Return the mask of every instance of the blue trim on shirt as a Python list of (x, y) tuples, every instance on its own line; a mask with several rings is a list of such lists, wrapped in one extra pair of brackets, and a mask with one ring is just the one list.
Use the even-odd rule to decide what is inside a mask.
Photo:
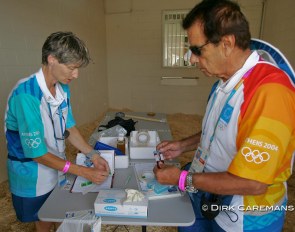
[(214, 92), (216, 89), (218, 85), (219, 81), (216, 81), (213, 85), (209, 94), (207, 101), (209, 101), (209, 100), (211, 96)]
[(8, 153), (12, 156), (16, 157), (19, 159), (21, 159), (25, 158), (23, 149), (20, 138), (19, 133), (18, 131), (12, 131), (14, 130), (7, 129), (6, 131), (6, 135), (7, 145)]
[(23, 94), (27, 94), (31, 95), (35, 97), (39, 100), (41, 100), (43, 96), (43, 94), (39, 86), (35, 75), (34, 75), (24, 82), (19, 84), (17, 88), (13, 91), (13, 95), (18, 96), (16, 95)]

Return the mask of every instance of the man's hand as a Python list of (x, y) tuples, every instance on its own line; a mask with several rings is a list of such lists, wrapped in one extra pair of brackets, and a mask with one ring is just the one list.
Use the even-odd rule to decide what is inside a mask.
[(182, 152), (181, 148), (180, 143), (179, 141), (164, 141), (157, 145), (156, 149), (160, 151), (163, 155), (165, 159), (171, 160), (171, 159), (175, 158), (181, 154)]
[(160, 164), (160, 168), (159, 169), (156, 165), (153, 170), (153, 171), (157, 180), (160, 184), (173, 185), (178, 185), (179, 178), (181, 171), (180, 169), (173, 165), (170, 165)]

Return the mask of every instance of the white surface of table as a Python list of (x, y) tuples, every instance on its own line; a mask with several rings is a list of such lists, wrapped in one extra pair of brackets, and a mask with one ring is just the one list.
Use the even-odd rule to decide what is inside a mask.
[[(149, 200), (148, 211), (148, 217), (145, 219), (113, 217), (102, 217), (102, 224), (128, 225), (157, 226), (188, 226), (194, 224), (195, 217), (191, 203), (188, 195), (184, 193), (184, 196), (165, 199)], [(70, 191), (61, 189), (56, 187), (52, 193), (41, 208), (38, 214), (40, 220), (47, 221), (62, 222), (67, 211), (76, 211), (80, 210), (93, 209), (97, 193), (88, 193), (84, 195), (81, 193), (71, 193)], [(114, 177), (113, 187), (122, 189), (129, 188), (139, 189), (139, 187), (135, 175), (134, 169), (132, 164), (139, 162), (154, 162), (151, 160), (137, 160), (131, 159), (129, 168), (123, 169), (116, 169)], [(140, 129), (157, 130), (161, 140), (172, 140), (170, 129), (167, 123), (159, 122), (154, 122), (142, 120), (136, 120), (136, 130)], [(112, 119), (115, 113), (116, 112), (109, 112), (101, 124)], [(166, 118), (165, 114), (157, 114), (156, 117), (160, 119)], [(143, 113), (131, 113), (135, 115), (144, 116), (146, 115)], [(127, 185), (125, 185), (126, 181), (129, 176), (131, 176), (131, 178)]]
[[(188, 226), (194, 223), (195, 218), (189, 197), (186, 193), (184, 196), (165, 199), (154, 200), (150, 200), (148, 207), (148, 215), (147, 219), (128, 218), (118, 217), (102, 217), (102, 224), (129, 225), (176, 226)], [(55, 188), (55, 189), (41, 208), (38, 214), (39, 218), (43, 221), (47, 221), (62, 222), (67, 211), (76, 211), (80, 210), (93, 209), (97, 193), (88, 193), (84, 195), (81, 193), (72, 193), (66, 190)], [(114, 180), (114, 188), (137, 188), (137, 182), (134, 174), (133, 165), (126, 169), (117, 169)], [(131, 174), (132, 177), (127, 186), (124, 186), (126, 179)]]

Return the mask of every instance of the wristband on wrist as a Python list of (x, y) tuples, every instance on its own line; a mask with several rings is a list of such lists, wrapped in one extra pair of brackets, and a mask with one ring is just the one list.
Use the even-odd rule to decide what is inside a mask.
[(180, 175), (179, 180), (178, 186), (181, 191), (185, 191), (185, 187), (186, 177), (188, 173), (188, 171), (184, 171), (186, 170), (182, 171)]
[(65, 165), (62, 171), (63, 173), (67, 173), (71, 164), (71, 162), (70, 161), (66, 161)]

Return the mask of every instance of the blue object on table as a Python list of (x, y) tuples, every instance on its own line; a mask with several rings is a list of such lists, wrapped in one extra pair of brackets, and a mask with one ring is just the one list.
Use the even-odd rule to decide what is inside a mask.
[(126, 155), (123, 153), (117, 148), (101, 142), (97, 141), (94, 147), (95, 150), (114, 150), (117, 156), (118, 155)]
[(158, 182), (156, 182), (154, 186), (154, 192), (157, 194), (164, 193), (162, 192), (168, 191), (168, 190), (170, 186), (168, 185), (163, 185)]
[(84, 163), (87, 167), (89, 167), (93, 166), (93, 164), (92, 160), (88, 157), (86, 155)]
[(169, 190), (170, 186), (168, 185), (163, 185), (159, 183), (156, 179), (153, 179), (147, 182), (147, 186), (149, 189), (153, 189), (153, 190), (156, 194), (160, 194)]
[(175, 186), (169, 186), (168, 191), (169, 192), (175, 192), (179, 189)]
[(152, 189), (153, 189), (155, 185), (157, 182), (158, 181), (154, 178), (150, 180), (147, 182), (147, 188)]

